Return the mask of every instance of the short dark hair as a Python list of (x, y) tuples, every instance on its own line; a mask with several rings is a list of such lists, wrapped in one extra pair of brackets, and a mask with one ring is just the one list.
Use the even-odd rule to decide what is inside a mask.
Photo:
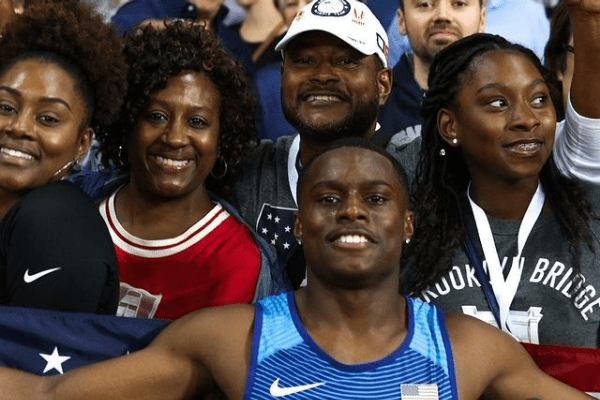
[(306, 178), (315, 161), (327, 153), (336, 149), (348, 147), (351, 148), (360, 148), (369, 150), (381, 155), (388, 160), (392, 165), (396, 176), (400, 184), (404, 191), (407, 201), (409, 194), (409, 188), (407, 175), (404, 169), (400, 163), (384, 149), (370, 140), (358, 137), (351, 137), (339, 139), (326, 146), (314, 155), (299, 172), (299, 176), (297, 186), (297, 193), (298, 205), (300, 205), (301, 194), (304, 189)]

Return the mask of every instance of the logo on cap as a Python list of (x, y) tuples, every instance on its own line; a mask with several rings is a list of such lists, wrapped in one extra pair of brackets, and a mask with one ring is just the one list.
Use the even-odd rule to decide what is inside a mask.
[(353, 11), (354, 15), (353, 22), (354, 22), (359, 25), (364, 26), (365, 24), (364, 20), (363, 22), (364, 16), (364, 11), (357, 11), (356, 7)]
[(347, 15), (351, 11), (351, 6), (347, 0), (318, 0), (312, 7), (311, 11), (313, 15), (322, 16), (330, 16), (339, 17)]
[(387, 46), (385, 41), (383, 37), (378, 33), (376, 33), (377, 39), (377, 45), (381, 51), (382, 51), (385, 56), (386, 60), (389, 59), (389, 46)]

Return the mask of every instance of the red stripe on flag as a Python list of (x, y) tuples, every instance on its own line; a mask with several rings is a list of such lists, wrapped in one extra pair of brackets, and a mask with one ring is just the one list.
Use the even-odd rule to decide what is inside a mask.
[(600, 392), (600, 349), (579, 347), (551, 345), (539, 345), (524, 343), (522, 344), (542, 370), (556, 379), (582, 391), (593, 392)]

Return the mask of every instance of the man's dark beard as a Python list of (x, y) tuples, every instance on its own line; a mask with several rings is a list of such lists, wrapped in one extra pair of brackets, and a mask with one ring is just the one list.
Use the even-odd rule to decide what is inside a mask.
[(284, 101), (282, 103), (283, 112), (286, 119), (301, 135), (304, 138), (313, 142), (324, 144), (328, 144), (338, 139), (349, 137), (364, 137), (370, 127), (376, 119), (379, 106), (379, 101), (378, 96), (368, 100), (360, 99), (352, 114), (339, 123), (306, 124), (296, 110)]

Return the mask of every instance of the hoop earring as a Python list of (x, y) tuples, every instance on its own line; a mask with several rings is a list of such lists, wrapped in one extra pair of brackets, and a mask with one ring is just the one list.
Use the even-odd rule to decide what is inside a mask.
[(117, 155), (117, 160), (120, 166), (122, 167), (126, 165), (126, 162), (124, 154), (126, 153), (126, 152), (123, 145), (122, 144), (118, 146)]
[[(219, 156), (216, 161), (210, 173), (210, 174), (213, 178), (217, 180), (221, 179), (227, 174), (228, 170), (228, 166), (226, 160), (221, 156)], [(220, 162), (221, 166), (217, 167), (217, 166)]]

